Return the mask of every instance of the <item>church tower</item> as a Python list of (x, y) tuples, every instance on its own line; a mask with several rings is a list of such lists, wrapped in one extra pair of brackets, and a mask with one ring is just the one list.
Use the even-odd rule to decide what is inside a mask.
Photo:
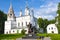
[(20, 16), (22, 16), (22, 10), (20, 10)]
[(25, 13), (25, 15), (30, 15), (30, 9), (29, 11), (27, 0), (26, 2)]
[(26, 6), (25, 11), (25, 15), (29, 15), (30, 14), (30, 10), (29, 10), (28, 6)]
[(35, 10), (31, 9), (31, 16), (35, 17), (34, 16), (34, 11)]
[(14, 11), (11, 3), (10, 6), (7, 16), (7, 20), (15, 20), (15, 16)]

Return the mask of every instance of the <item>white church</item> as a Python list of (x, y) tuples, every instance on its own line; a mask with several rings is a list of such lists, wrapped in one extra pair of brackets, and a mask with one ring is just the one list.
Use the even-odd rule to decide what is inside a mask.
[(27, 26), (30, 22), (32, 25), (33, 26), (37, 29), (39, 28), (37, 24), (37, 18), (34, 17), (34, 13), (33, 9), (30, 10), (27, 5), (25, 8), (25, 15), (22, 15), (22, 10), (20, 10), (20, 14), (19, 17), (16, 17), (14, 13), (14, 11), (12, 6), (11, 4), (7, 15), (7, 21), (5, 21), (5, 23), (4, 34), (10, 34), (21, 33), (21, 32), (23, 29), (27, 31), (24, 33), (28, 34), (28, 27)]
[[(27, 7), (26, 5), (24, 13), (26, 15), (21, 15), (23, 14), (21, 9), (20, 11), (20, 15), (17, 17), (15, 16), (14, 11), (12, 6), (11, 4), (7, 15), (7, 20), (5, 21), (4, 34), (10, 34), (21, 33), (21, 32), (23, 29), (26, 30), (25, 34), (28, 34), (29, 29), (27, 25), (29, 25), (29, 23), (32, 24), (32, 27), (37, 29), (38, 30), (39, 28), (38, 24), (37, 23), (37, 18), (34, 17), (34, 10), (33, 9), (29, 9), (28, 5)], [(55, 24), (49, 24), (46, 29), (47, 31), (47, 33), (54, 33), (58, 34), (58, 30)], [(56, 23), (57, 25), (58, 20)], [(39, 30), (39, 31), (43, 31), (41, 30)], [(58, 15), (57, 14), (57, 16), (58, 16)]]

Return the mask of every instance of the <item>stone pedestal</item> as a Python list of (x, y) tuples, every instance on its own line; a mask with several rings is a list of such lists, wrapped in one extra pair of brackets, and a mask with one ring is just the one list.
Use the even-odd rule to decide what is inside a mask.
[(36, 39), (41, 37), (37, 36), (36, 35), (36, 34), (28, 34), (24, 37), (21, 38), (26, 39)]

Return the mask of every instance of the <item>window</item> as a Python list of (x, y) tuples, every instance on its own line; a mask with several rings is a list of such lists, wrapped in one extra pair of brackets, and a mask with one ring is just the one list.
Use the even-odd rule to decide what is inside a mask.
[(12, 14), (9, 15), (12, 16)]
[(53, 27), (50, 28), (53, 30)]
[(53, 29), (56, 31), (56, 28)]
[(14, 31), (13, 30), (13, 32), (14, 32)]
[(26, 25), (27, 27), (27, 23), (26, 21)]
[(50, 28), (49, 29), (50, 31)]
[(8, 32), (5, 33), (8, 34)]
[(23, 27), (23, 23), (22, 21), (22, 25)]

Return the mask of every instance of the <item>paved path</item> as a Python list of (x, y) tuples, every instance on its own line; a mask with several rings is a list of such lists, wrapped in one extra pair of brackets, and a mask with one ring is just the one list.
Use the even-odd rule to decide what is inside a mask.
[(43, 39), (26, 39), (18, 38), (15, 40), (51, 40), (50, 37), (46, 37)]
[(51, 40), (50, 37), (45, 37), (44, 40)]
[(18, 38), (18, 39), (15, 40), (38, 40), (36, 39), (27, 39)]

